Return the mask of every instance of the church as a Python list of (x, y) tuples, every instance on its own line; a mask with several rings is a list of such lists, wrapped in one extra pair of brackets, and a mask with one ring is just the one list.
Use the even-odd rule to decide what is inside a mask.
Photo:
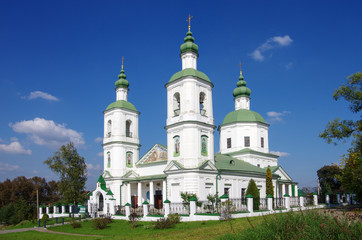
[[(278, 156), (269, 152), (268, 131), (269, 125), (259, 113), (250, 110), (250, 99), (251, 91), (247, 86), (241, 71), (233, 93), (235, 105), (235, 110), (227, 114), (220, 126), (214, 126), (212, 93), (214, 85), (205, 73), (197, 70), (198, 49), (189, 24), (189, 29), (180, 48), (180, 56), (182, 64), (182, 69), (171, 77), (165, 85), (167, 93), (167, 116), (165, 129), (167, 133), (167, 145), (156, 144), (144, 155), (140, 157), (139, 120), (140, 113), (134, 105), (127, 100), (129, 83), (126, 78), (122, 60), (122, 68), (115, 84), (116, 88), (116, 101), (110, 104), (104, 111), (104, 134), (103, 143), (104, 157), (103, 174), (99, 177), (96, 189), (89, 194), (88, 208), (92, 207), (101, 214), (115, 214), (115, 206), (123, 206), (128, 203), (134, 208), (140, 206), (146, 201), (156, 209), (161, 209), (165, 200), (175, 203), (182, 203), (180, 194), (184, 192), (195, 193), (200, 200), (206, 201), (209, 194), (228, 195), (230, 199), (244, 199), (250, 179), (254, 179), (259, 190), (261, 199), (266, 197), (266, 170), (269, 165), (272, 171), (274, 191), (275, 197), (281, 197), (285, 194), (292, 196), (298, 196), (297, 184), (278, 163)], [(217, 128), (219, 132), (220, 150), (215, 154), (214, 143), (214, 132)]]

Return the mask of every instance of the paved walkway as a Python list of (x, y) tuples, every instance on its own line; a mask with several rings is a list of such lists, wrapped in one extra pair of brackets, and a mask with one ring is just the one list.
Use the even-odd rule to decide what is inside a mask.
[[(49, 233), (65, 235), (81, 236), (94, 237), (107, 237), (103, 235), (91, 235), (79, 234), (63, 232), (59, 232), (48, 230), (47, 228), (41, 227), (35, 227), (33, 228), (23, 228), (19, 229), (3, 230), (0, 231), (0, 234), (16, 233), (21, 232), (31, 231), (35, 231)], [(51, 227), (50, 225), (49, 227)]]

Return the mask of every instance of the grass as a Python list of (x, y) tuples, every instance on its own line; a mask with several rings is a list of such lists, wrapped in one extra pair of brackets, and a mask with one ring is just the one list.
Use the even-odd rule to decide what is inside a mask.
[[(241, 230), (250, 227), (247, 219), (243, 218), (234, 219), (227, 222), (223, 221), (184, 222), (177, 224), (173, 228), (160, 230), (152, 228), (152, 222), (139, 222), (137, 227), (133, 229), (129, 222), (122, 220), (114, 220), (110, 223), (108, 228), (101, 230), (94, 229), (93, 224), (93, 220), (87, 220), (82, 222), (82, 228), (73, 229), (71, 225), (65, 225), (47, 228), (52, 231), (56, 231), (89, 235), (101, 235), (105, 236), (107, 240), (120, 239), (177, 239), (191, 239), (195, 240), (214, 239), (229, 232), (233, 232), (236, 229)], [(48, 233), (36, 232), (27, 232), (0, 235), (0, 239), (18, 240), (31, 239), (72, 239), (77, 236), (71, 236), (52, 234), (50, 238)], [(256, 225), (264, 220), (259, 217), (250, 218), (251, 223)], [(73, 239), (99, 239), (99, 237), (81, 237)]]
[[(16, 225), (6, 226), (2, 226), (2, 228), (0, 231), (3, 230), (7, 230), (25, 228), (30, 228), (37, 227), (38, 225), (38, 221), (36, 220), (31, 221), (27, 220)], [(55, 224), (56, 222), (55, 218), (52, 218), (48, 220), (46, 224), (47, 224), (47, 226)], [(64, 217), (64, 222), (68, 222), (73, 218), (66, 217), (65, 219)], [(58, 218), (58, 224), (62, 223), (62, 218)], [(43, 226), (44, 221), (41, 221), (41, 226)], [(75, 218), (75, 220), (78, 220), (78, 218)]]

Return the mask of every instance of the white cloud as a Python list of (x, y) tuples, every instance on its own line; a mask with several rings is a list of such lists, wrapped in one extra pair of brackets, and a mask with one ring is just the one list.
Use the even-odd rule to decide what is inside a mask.
[(13, 141), (9, 144), (8, 145), (4, 144), (0, 144), (0, 152), (2, 152), (10, 154), (20, 154), (31, 155), (32, 151), (30, 150), (26, 150), (17, 140)]
[(90, 163), (86, 163), (87, 167), (87, 170), (101, 170), (101, 168), (99, 164), (95, 165), (94, 165)]
[(30, 100), (40, 98), (50, 101), (58, 101), (60, 100), (56, 97), (48, 93), (40, 91), (34, 91), (30, 93), (29, 96), (25, 96), (21, 97), (24, 99), (28, 99)]
[(37, 170), (33, 170), (33, 174), (38, 174), (39, 172)]
[(38, 145), (43, 145), (54, 148), (60, 147), (62, 145), (72, 142), (77, 146), (83, 146), (85, 143), (82, 134), (74, 130), (66, 128), (66, 124), (58, 124), (51, 120), (47, 120), (42, 118), (36, 118), (33, 120), (26, 120), (19, 122), (9, 124), (15, 132), (28, 134), (33, 142)]
[(284, 111), (280, 112), (270, 111), (271, 112), (267, 112), (267, 116), (269, 117), (268, 120), (270, 122), (283, 122), (283, 118), (281, 118), (288, 114), (290, 114), (290, 112), (288, 111)]
[(98, 137), (94, 139), (94, 142), (98, 143), (103, 142), (103, 138), (102, 137)]
[(249, 55), (256, 61), (262, 62), (264, 59), (263, 53), (264, 53), (274, 48), (280, 47), (284, 47), (290, 45), (293, 41), (288, 34), (284, 36), (277, 36), (269, 38), (269, 39), (257, 48), (251, 53)]
[(102, 157), (104, 156), (104, 153), (102, 152), (100, 152), (96, 155)]
[(290, 156), (290, 153), (277, 151), (270, 151), (271, 154), (277, 155), (281, 157), (285, 157)]
[(12, 164), (2, 163), (0, 161), (0, 170), (1, 172), (12, 171), (19, 169), (19, 166), (17, 165), (10, 165)]

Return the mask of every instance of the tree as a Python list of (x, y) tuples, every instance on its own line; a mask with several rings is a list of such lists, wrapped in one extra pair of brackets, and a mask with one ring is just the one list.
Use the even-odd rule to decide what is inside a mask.
[(270, 167), (268, 167), (266, 173), (266, 195), (269, 195), (274, 196), (274, 189), (272, 181), (272, 173)]
[[(355, 192), (359, 200), (362, 200), (362, 191), (360, 187), (362, 184), (361, 171), (362, 173), (362, 161), (361, 157), (362, 153), (362, 122), (361, 118), (355, 121), (351, 120), (342, 120), (337, 118), (327, 124), (326, 128), (323, 132), (319, 134), (320, 137), (325, 139), (327, 143), (332, 143), (337, 144), (340, 140), (345, 142), (352, 137), (352, 145), (348, 152), (348, 154), (343, 156), (340, 163), (342, 170), (341, 176), (339, 178), (344, 189)], [(337, 89), (335, 91), (333, 95), (335, 100), (344, 99), (350, 103), (349, 108), (352, 113), (359, 113), (362, 108), (362, 72), (357, 72), (347, 78), (347, 82)]]
[(327, 194), (325, 193), (331, 194), (335, 194), (341, 190), (341, 183), (338, 179), (338, 176), (342, 175), (341, 174), (341, 170), (338, 166), (334, 165), (328, 166), (330, 165), (326, 165), (318, 170), (317, 173), (319, 181), (321, 188), (321, 194)]
[(253, 209), (255, 210), (259, 210), (260, 200), (260, 196), (259, 189), (258, 189), (256, 184), (254, 180), (252, 179), (250, 179), (247, 189), (246, 194), (247, 195), (251, 194), (253, 197)]
[(69, 203), (84, 202), (84, 196), (82, 195), (87, 177), (86, 165), (83, 157), (81, 157), (78, 153), (72, 142), (68, 144), (60, 147), (59, 151), (55, 152), (54, 156), (47, 159), (44, 163), (48, 165), (48, 167), (60, 177), (60, 180), (58, 184), (59, 190), (61, 197), (61, 201), (64, 203)]

